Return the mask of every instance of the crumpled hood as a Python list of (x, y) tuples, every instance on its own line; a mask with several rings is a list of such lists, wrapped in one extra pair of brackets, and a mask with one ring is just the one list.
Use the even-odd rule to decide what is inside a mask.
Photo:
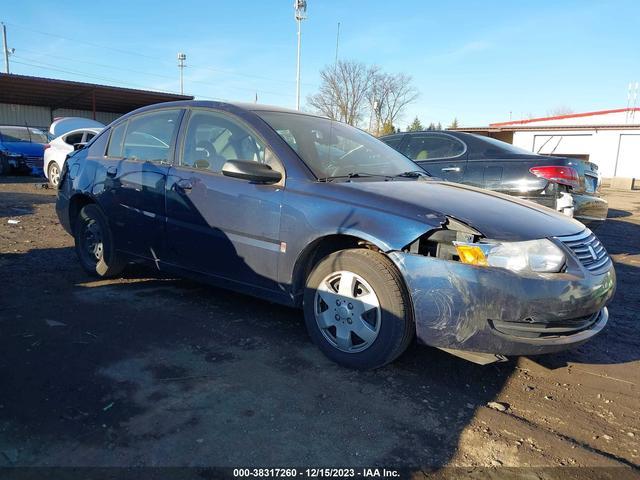
[(435, 219), (440, 222), (444, 221), (445, 216), (452, 216), (481, 232), (485, 237), (498, 240), (520, 241), (575, 234), (585, 229), (583, 224), (564, 215), (537, 204), (494, 192), (454, 183), (428, 180), (424, 181), (358, 181), (336, 184), (351, 190), (361, 192), (370, 198), (364, 201), (369, 206), (407, 217), (423, 217), (427, 223), (433, 224)]

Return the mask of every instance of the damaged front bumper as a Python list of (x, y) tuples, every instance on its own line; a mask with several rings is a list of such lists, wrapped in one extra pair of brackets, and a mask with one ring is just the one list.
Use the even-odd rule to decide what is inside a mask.
[(569, 262), (565, 273), (543, 274), (520, 274), (506, 269), (477, 266), (404, 252), (396, 252), (389, 254), (405, 279), (412, 301), (418, 339), (425, 344), (444, 349), (502, 355), (532, 355), (556, 352), (584, 342), (602, 330), (608, 319), (606, 305), (615, 292), (615, 273), (612, 263), (594, 275), (572, 258)]

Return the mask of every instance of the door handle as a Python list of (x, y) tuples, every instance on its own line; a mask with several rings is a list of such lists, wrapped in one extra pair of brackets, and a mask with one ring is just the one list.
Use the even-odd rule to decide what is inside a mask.
[(460, 167), (447, 167), (440, 169), (444, 172), (460, 172)]
[(182, 179), (178, 181), (177, 181), (175, 185), (178, 190), (184, 191), (188, 191), (192, 190), (193, 186), (193, 182), (191, 180), (187, 179)]
[(110, 177), (115, 177), (117, 174), (117, 168), (114, 166), (109, 166), (106, 171), (106, 175)]

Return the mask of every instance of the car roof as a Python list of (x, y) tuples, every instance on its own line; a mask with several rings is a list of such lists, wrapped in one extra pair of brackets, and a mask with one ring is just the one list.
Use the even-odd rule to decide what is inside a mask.
[(467, 138), (471, 137), (474, 138), (478, 138), (478, 135), (469, 133), (452, 130), (448, 130), (434, 130), (408, 131), (395, 133), (382, 136), (379, 138), (384, 138), (401, 135), (406, 135), (425, 134), (423, 133), (432, 134), (446, 134), (462, 138)]
[(105, 128), (90, 127), (86, 127), (84, 128), (80, 128), (68, 131), (58, 137), (66, 136), (73, 133), (89, 131), (88, 132), (98, 133), (104, 129)]
[(311, 113), (278, 106), (253, 103), (243, 102), (228, 102), (216, 101), (194, 100), (185, 100), (183, 101), (165, 102), (142, 107), (130, 113), (139, 113), (153, 110), (161, 108), (176, 107), (197, 107), (212, 108), (226, 110), (230, 110), (229, 107), (242, 110), (254, 112), (271, 112), (297, 114), (322, 118), (327, 118), (322, 116)]

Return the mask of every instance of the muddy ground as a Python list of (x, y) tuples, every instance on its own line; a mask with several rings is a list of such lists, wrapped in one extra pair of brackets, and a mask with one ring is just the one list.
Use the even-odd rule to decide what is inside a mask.
[[(610, 325), (590, 343), (567, 352), (543, 357), (511, 359), (508, 363), (478, 366), (431, 348), (415, 346), (391, 366), (372, 372), (351, 371), (332, 364), (310, 343), (299, 311), (179, 279), (165, 278), (150, 270), (134, 268), (118, 281), (97, 281), (84, 274), (75, 258), (71, 239), (60, 226), (54, 212), (55, 192), (38, 188), (31, 178), (0, 179), (0, 465), (149, 466), (175, 465), (186, 466), (446, 466), (624, 466), (637, 468), (640, 463), (640, 335), (640, 192), (605, 192), (611, 208), (610, 219), (598, 233), (616, 263), (619, 287), (610, 308)], [(493, 401), (509, 404), (504, 413), (486, 406)]]

